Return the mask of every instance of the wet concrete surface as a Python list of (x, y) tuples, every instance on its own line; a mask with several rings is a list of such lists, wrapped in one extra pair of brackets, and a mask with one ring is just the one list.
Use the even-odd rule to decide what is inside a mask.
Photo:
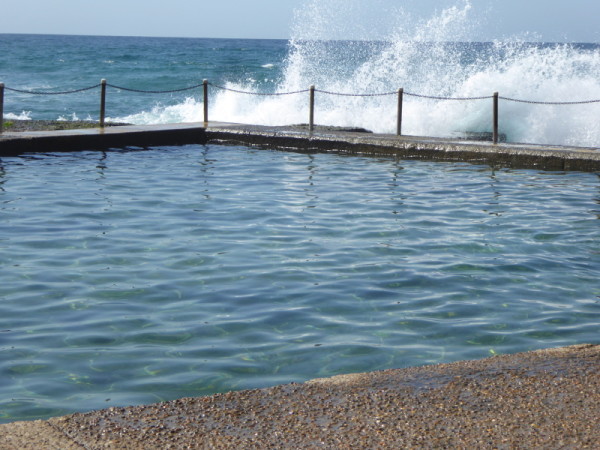
[(0, 135), (0, 157), (32, 152), (54, 152), (113, 148), (129, 146), (140, 147), (208, 143), (239, 144), (306, 152), (330, 152), (370, 156), (393, 156), (397, 158), (470, 162), (498, 167), (511, 167), (550, 170), (600, 171), (600, 148), (592, 148), (506, 143), (494, 144), (490, 142), (452, 138), (439, 138), (377, 134), (354, 129), (346, 129), (338, 127), (316, 127), (313, 132), (302, 126), (264, 126), (211, 122), (207, 124), (201, 123), (117, 126), (105, 128), (47, 131), (6, 132)]
[(440, 138), (371, 133), (337, 130), (330, 127), (318, 127), (312, 132), (298, 126), (286, 126), (282, 127), (211, 123), (207, 129), (207, 137), (211, 142), (220, 141), (227, 143), (241, 143), (279, 149), (285, 149), (309, 152), (328, 152), (367, 156), (392, 156), (403, 159), (413, 159), (468, 162), (499, 167), (527, 168), (549, 170), (600, 171), (600, 148), (593, 148), (507, 143), (494, 144), (490, 142), (452, 138)]
[(0, 156), (12, 156), (27, 153), (44, 153), (89, 150), (128, 147), (138, 147), (143, 148), (153, 146), (180, 145), (206, 142), (205, 129), (202, 123), (181, 123), (177, 124), (112, 126), (103, 128), (87, 128), (33, 131), (6, 131), (0, 135)]
[(578, 345), (569, 347), (494, 357), (482, 360), (339, 376), (257, 390), (242, 391), (197, 398), (186, 398), (158, 404), (74, 414), (45, 421), (19, 422), (0, 426), (0, 449), (79, 448), (89, 449), (228, 448), (266, 449), (271, 448), (549, 448), (600, 448), (600, 345)]

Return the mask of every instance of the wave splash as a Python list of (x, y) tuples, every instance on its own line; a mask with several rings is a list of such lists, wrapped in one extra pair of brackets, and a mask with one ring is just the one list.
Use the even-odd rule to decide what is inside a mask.
[[(498, 91), (501, 97), (546, 102), (569, 102), (600, 99), (600, 46), (592, 44), (548, 44), (530, 43), (517, 39), (484, 43), (475, 42), (473, 38), (481, 24), (471, 1), (461, 0), (423, 20), (385, 0), (377, 0), (366, 6), (359, 0), (309, 0), (297, 13), (280, 82), (271, 85), (271, 92), (282, 93), (307, 89), (311, 85), (322, 91), (353, 94), (382, 94), (404, 88), (405, 92), (435, 97), (455, 98), (489, 96)], [(600, 103), (577, 105), (538, 105), (500, 100), (500, 130), (512, 142), (600, 147)], [(427, 99), (406, 95), (404, 101), (403, 134), (446, 137), (472, 132), (490, 132), (492, 127), (492, 99), (464, 101)], [(212, 101), (210, 119), (231, 122), (278, 125), (308, 122), (308, 93), (268, 97), (218, 91)], [(396, 127), (396, 97), (392, 95), (369, 97), (336, 96), (317, 92), (315, 115), (316, 124), (361, 127), (382, 133), (393, 133)], [(154, 120), (201, 120), (197, 101), (189, 99), (183, 104), (146, 113)], [(229, 82), (225, 87), (252, 92), (264, 92), (265, 86)], [(143, 120), (143, 115), (129, 116), (128, 120)]]

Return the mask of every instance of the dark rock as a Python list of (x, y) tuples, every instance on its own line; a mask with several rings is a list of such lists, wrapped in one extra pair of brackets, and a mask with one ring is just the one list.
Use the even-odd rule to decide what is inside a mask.
[[(48, 120), (5, 120), (3, 125), (3, 130), (9, 132), (38, 131), (44, 131), (63, 130), (76, 129), (99, 128), (99, 122), (93, 121), (70, 121)], [(106, 122), (105, 127), (129, 125), (125, 123), (112, 123)]]

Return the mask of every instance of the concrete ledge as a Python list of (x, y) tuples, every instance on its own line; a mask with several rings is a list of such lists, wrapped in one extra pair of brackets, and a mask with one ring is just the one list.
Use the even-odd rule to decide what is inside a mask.
[(340, 376), (258, 390), (234, 392), (199, 398), (187, 398), (158, 404), (75, 414), (46, 421), (18, 422), (0, 426), (0, 449), (79, 448), (91, 449), (108, 448), (130, 449), (169, 448), (523, 448), (599, 448), (600, 437), (600, 345), (578, 345), (563, 348), (500, 356), (482, 360)]
[(179, 145), (197, 143), (202, 143), (206, 141), (204, 125), (196, 123), (155, 125), (141, 126), (120, 126), (103, 128), (45, 131), (15, 132), (7, 132), (0, 135), (0, 156), (13, 156), (25, 153), (74, 151), (129, 147), (127, 146), (144, 147), (167, 145)]
[(404, 159), (412, 159), (471, 162), (500, 167), (531, 168), (549, 170), (562, 170), (595, 171), (600, 170), (600, 148), (592, 148), (505, 143), (495, 144), (487, 142), (454, 139), (391, 135), (336, 131), (316, 131), (312, 133), (290, 127), (273, 127), (227, 124), (211, 124), (207, 129), (207, 139), (211, 141), (238, 142), (246, 144), (314, 152), (332, 152), (372, 156), (394, 156)]
[(496, 145), (487, 142), (452, 139), (389, 135), (322, 129), (312, 132), (296, 127), (270, 127), (212, 122), (208, 124), (198, 123), (111, 127), (104, 129), (88, 129), (39, 132), (13, 132), (0, 135), (0, 156), (10, 156), (30, 152), (51, 152), (115, 148), (128, 146), (143, 147), (169, 145), (217, 143), (253, 145), (307, 152), (330, 152), (374, 156), (393, 156), (404, 159), (413, 159), (472, 162), (499, 167), (511, 167), (556, 170), (600, 171), (600, 148), (594, 148), (501, 143)]

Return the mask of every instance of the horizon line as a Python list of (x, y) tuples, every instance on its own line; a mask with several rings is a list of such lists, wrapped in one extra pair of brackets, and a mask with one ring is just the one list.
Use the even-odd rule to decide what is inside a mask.
[[(373, 39), (369, 40), (365, 39), (300, 39), (291, 37), (287, 38), (235, 37), (183, 36), (162, 36), (140, 35), (81, 34), (71, 33), (39, 33), (17, 32), (0, 32), (0, 36), (57, 36), (115, 38), (139, 38), (162, 39), (198, 39), (231, 40), (253, 40), (290, 41), (294, 40), (299, 41), (347, 41), (356, 42), (360, 41), (369, 42), (389, 42), (385, 39)], [(483, 43), (506, 42), (520, 42), (514, 39), (492, 39), (490, 40), (475, 40), (447, 41), (407, 40), (407, 42), (417, 42), (430, 43), (434, 42), (461, 43)], [(532, 40), (530, 41), (520, 41), (521, 43), (555, 44), (589, 44), (600, 45), (600, 41), (593, 41), (589, 42), (583, 41), (554, 41)]]

